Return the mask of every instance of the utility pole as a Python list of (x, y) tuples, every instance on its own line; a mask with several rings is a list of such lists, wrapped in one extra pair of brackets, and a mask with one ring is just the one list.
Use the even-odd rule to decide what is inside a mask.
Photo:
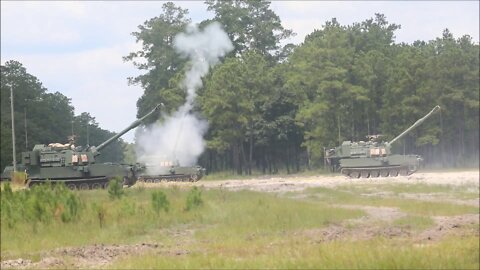
[(24, 151), (28, 151), (28, 139), (27, 122), (27, 116), (26, 105), (24, 109), (24, 113), (25, 119), (24, 117), (25, 127), (25, 144), (26, 150)]
[(87, 123), (87, 146), (90, 146), (89, 141), (89, 127), (90, 119)]
[(12, 131), (12, 140), (13, 158), (13, 171), (16, 172), (16, 156), (15, 139), (15, 135), (14, 116), (14, 108), (13, 89), (13, 84), (10, 85), (11, 103), (11, 113)]

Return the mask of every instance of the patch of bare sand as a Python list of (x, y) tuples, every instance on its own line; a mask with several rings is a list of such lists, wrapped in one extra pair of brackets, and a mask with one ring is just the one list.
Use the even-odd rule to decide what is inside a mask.
[(97, 268), (108, 264), (112, 261), (122, 256), (140, 254), (147, 251), (162, 248), (158, 244), (154, 244), (142, 243), (143, 244), (127, 245), (111, 245), (97, 244), (89, 246), (78, 247), (60, 248), (50, 251), (42, 252), (40, 256), (42, 259), (36, 263), (26, 259), (7, 260), (1, 262), (1, 269), (13, 268), (15, 269), (22, 268), (32, 268), (36, 269), (57, 268)]
[[(340, 224), (333, 224), (324, 228), (310, 229), (297, 232), (293, 234), (303, 236), (309, 239), (310, 243), (319, 243), (338, 240), (366, 240), (379, 237), (388, 239), (399, 238), (413, 238), (415, 243), (426, 243), (443, 239), (444, 237), (452, 235), (466, 237), (472, 236), (479, 237), (479, 214), (471, 214), (443, 217), (445, 216), (434, 217), (435, 225), (432, 227), (423, 231), (418, 231), (408, 227), (388, 225), (394, 220), (405, 215), (394, 208), (376, 207), (371, 207), (365, 208), (361, 205), (360, 209), (367, 210), (367, 216), (362, 217), (354, 220), (348, 220)], [(388, 224), (379, 224), (374, 221), (383, 221)], [(348, 208), (356, 208), (356, 206), (352, 206)]]
[(439, 240), (443, 238), (444, 236), (449, 235), (470, 236), (474, 236), (478, 237), (480, 234), (479, 220), (480, 216), (479, 214), (464, 214), (466, 215), (450, 216), (439, 216), (433, 217), (435, 221), (436, 225), (432, 228), (426, 230), (417, 235), (417, 241), (426, 241)]

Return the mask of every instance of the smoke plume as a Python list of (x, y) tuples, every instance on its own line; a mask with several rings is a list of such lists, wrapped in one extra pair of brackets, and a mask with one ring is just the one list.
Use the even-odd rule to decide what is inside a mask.
[[(233, 45), (219, 23), (214, 22), (204, 28), (203, 31), (194, 26), (189, 26), (184, 33), (178, 34), (174, 39), (174, 47), (177, 52), (190, 60), (189, 67), (182, 85), (187, 92), (186, 101), (176, 112), (169, 116), (165, 116), (165, 121), (161, 123), (156, 123), (148, 127), (137, 136), (137, 156), (139, 162), (155, 165), (162, 160), (178, 161), (181, 166), (190, 166), (195, 164), (200, 154), (204, 151), (205, 145), (203, 137), (208, 128), (208, 124), (206, 120), (202, 119), (197, 115), (191, 112), (196, 96), (196, 90), (202, 87), (202, 77), (208, 73), (209, 69), (219, 62), (220, 57), (224, 56), (233, 49)], [(152, 171), (148, 173), (154, 174), (159, 172)]]

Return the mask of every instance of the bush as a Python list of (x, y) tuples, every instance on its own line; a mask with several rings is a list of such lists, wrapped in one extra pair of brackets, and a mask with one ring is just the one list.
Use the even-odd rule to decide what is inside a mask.
[(203, 201), (201, 195), (201, 190), (196, 187), (193, 187), (187, 196), (185, 210), (188, 211), (192, 210), (194, 208), (198, 207), (203, 204)]
[(152, 206), (154, 210), (157, 214), (158, 215), (161, 209), (162, 211), (162, 209), (166, 212), (168, 212), (170, 204), (165, 194), (161, 191), (154, 191), (152, 194)]
[(99, 222), (100, 229), (101, 227), (102, 229), (105, 224), (106, 212), (106, 207), (104, 206), (106, 205), (93, 203), (92, 206), (92, 208)]
[(113, 199), (117, 199), (121, 198), (124, 194), (123, 185), (123, 181), (118, 177), (116, 177), (111, 180), (110, 181), (108, 187), (108, 193), (110, 198)]
[(79, 215), (82, 208), (82, 204), (80, 198), (75, 193), (70, 190), (62, 183), (53, 185), (47, 181), (47, 183), (34, 186), (30, 189), (13, 192), (9, 184), (6, 184), (4, 190), (1, 194), (1, 220), (6, 222), (9, 228), (13, 228), (16, 222), (21, 221), (26, 221), (32, 223), (35, 232), (37, 223), (49, 223), (55, 220), (66, 223), (75, 220)]

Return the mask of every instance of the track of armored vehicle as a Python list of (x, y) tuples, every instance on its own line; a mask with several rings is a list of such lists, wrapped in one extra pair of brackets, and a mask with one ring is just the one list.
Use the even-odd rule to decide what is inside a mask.
[(386, 177), (407, 176), (412, 174), (418, 170), (416, 169), (410, 169), (408, 165), (404, 165), (402, 166), (397, 166), (375, 167), (356, 167), (342, 168), (340, 172), (344, 175), (348, 177), (355, 178), (369, 178)]
[(138, 178), (139, 183), (140, 182), (152, 183), (167, 182), (196, 182), (198, 181), (202, 178), (196, 175), (143, 175)]

